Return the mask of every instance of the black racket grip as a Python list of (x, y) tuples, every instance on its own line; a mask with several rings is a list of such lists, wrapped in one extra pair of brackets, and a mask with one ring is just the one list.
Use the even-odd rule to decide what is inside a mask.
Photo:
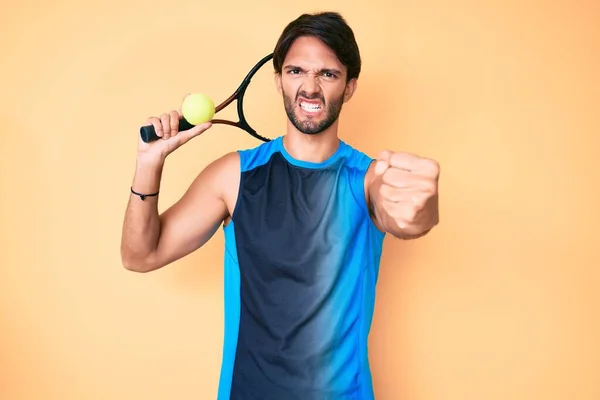
[[(157, 140), (160, 138), (156, 134), (155, 130), (153, 125), (149, 125), (141, 127), (140, 131), (141, 139), (146, 143), (152, 142)], [(178, 127), (178, 131), (188, 130), (195, 127), (184, 118), (180, 118)]]

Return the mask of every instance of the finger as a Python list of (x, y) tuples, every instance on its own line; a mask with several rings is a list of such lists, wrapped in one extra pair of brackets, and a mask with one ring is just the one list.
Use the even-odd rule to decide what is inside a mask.
[(391, 155), (391, 151), (384, 150), (379, 153), (377, 159), (375, 166), (375, 172), (376, 176), (379, 176), (383, 174), (390, 165), (389, 164), (389, 160)]
[(171, 136), (173, 136), (177, 134), (179, 129), (179, 113), (174, 110), (169, 113), (170, 115), (170, 124)]
[(383, 200), (395, 203), (409, 203), (413, 201), (411, 199), (413, 195), (413, 191), (403, 188), (399, 188), (392, 186), (384, 184), (379, 189), (379, 194)]
[(392, 155), (392, 152), (388, 150), (384, 150), (380, 151), (377, 157), (378, 160), (389, 160)]
[(207, 130), (212, 126), (212, 122), (207, 122), (202, 124), (197, 125), (190, 129), (185, 131), (181, 131), (176, 137), (178, 140), (178, 145), (182, 145), (186, 143), (193, 138), (200, 135)]
[(396, 168), (405, 169), (403, 170), (412, 171), (418, 168), (419, 161), (419, 157), (415, 155), (410, 153), (401, 152), (399, 153), (394, 153), (390, 158), (390, 165)]
[(152, 117), (148, 119), (147, 123), (148, 125), (152, 125), (154, 129), (156, 134), (158, 137), (162, 137), (164, 133), (163, 131), (161, 122), (159, 118), (155, 117)]
[(168, 139), (171, 137), (170, 116), (168, 113), (162, 113), (160, 117), (161, 122), (163, 131), (163, 139)]
[(408, 171), (392, 167), (390, 167), (383, 175), (381, 179), (383, 184), (401, 190), (431, 195), (437, 193), (437, 184), (435, 179), (428, 177), (424, 177), (420, 175), (412, 173)]
[(389, 163), (386, 161), (382, 160), (378, 160), (375, 164), (375, 174), (376, 176), (380, 176), (384, 174), (385, 172), (389, 167)]
[(427, 193), (421, 191), (401, 189), (386, 185), (382, 185), (380, 188), (379, 193), (382, 199), (387, 202), (393, 203), (397, 205), (403, 205), (411, 209), (423, 207), (430, 197)]
[(389, 167), (382, 176), (382, 183), (398, 188), (407, 188), (414, 187), (417, 183), (418, 178), (406, 170), (392, 167)]
[(390, 158), (390, 165), (393, 167), (407, 170), (414, 173), (418, 173), (422, 175), (434, 177), (439, 175), (439, 164), (433, 160), (417, 156), (417, 155), (409, 153), (395, 153)]

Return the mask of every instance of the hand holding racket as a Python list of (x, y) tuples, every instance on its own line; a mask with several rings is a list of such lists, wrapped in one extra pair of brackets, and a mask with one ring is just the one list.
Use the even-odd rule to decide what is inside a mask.
[(148, 119), (147, 123), (154, 133), (157, 138), (150, 143), (142, 139), (139, 144), (138, 151), (143, 156), (153, 160), (164, 160), (168, 155), (181, 146), (210, 128), (212, 124), (210, 122), (199, 124), (195, 126), (189, 125), (185, 126), (181, 126), (182, 116), (181, 111), (174, 110), (162, 114), (158, 117), (152, 117)]
[(214, 114), (211, 109), (207, 114), (210, 118), (228, 106), (235, 100), (237, 100), (237, 112), (239, 120), (237, 122), (221, 119), (211, 119), (207, 122), (195, 125), (184, 118), (182, 113), (174, 112), (161, 116), (160, 120), (156, 118), (151, 119), (149, 124), (140, 129), (141, 141), (147, 144), (156, 141), (161, 138), (166, 140), (167, 144), (174, 138), (180, 137), (181, 139), (173, 140), (171, 146), (167, 145), (166, 149), (171, 151), (178, 147), (192, 138), (200, 134), (214, 124), (227, 124), (242, 129), (254, 137), (265, 142), (271, 141), (268, 138), (257, 133), (250, 125), (246, 119), (244, 112), (244, 106), (243, 102), (246, 91), (253, 77), (261, 67), (267, 63), (273, 57), (272, 53), (263, 58), (253, 67), (233, 94), (214, 109)]

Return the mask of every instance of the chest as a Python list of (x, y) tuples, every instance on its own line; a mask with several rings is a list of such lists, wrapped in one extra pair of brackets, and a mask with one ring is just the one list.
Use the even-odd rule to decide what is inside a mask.
[(244, 249), (257, 255), (262, 261), (271, 265), (271, 259), (279, 265), (285, 265), (287, 259), (291, 264), (303, 260), (323, 260), (331, 255), (343, 252), (343, 247), (349, 243), (355, 227), (361, 223), (358, 219), (361, 214), (350, 185), (350, 178), (342, 165), (334, 165), (321, 169), (307, 169), (294, 166), (282, 161), (277, 160), (242, 174), (237, 200), (233, 214), (237, 239)]

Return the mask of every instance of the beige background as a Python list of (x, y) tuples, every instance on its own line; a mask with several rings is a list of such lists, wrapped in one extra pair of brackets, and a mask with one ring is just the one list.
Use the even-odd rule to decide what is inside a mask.
[[(426, 238), (407, 243), (386, 239), (370, 348), (377, 400), (600, 400), (600, 268), (598, 223), (600, 122), (600, 3), (591, 1), (369, 1), (356, 3), (329, 1), (326, 8), (341, 11), (354, 28), (365, 60), (357, 94), (344, 111), (341, 138), (372, 155), (382, 148), (415, 152), (441, 162), (441, 225)], [(162, 270), (146, 275), (124, 271), (119, 258), (120, 230), (134, 166), (138, 127), (148, 116), (177, 107), (184, 93), (203, 90), (218, 100), (228, 95), (253, 62), (271, 50), (284, 25), (302, 12), (319, 10), (320, 4), (289, 2), (125, 1), (3, 2), (0, 20), (0, 122), (2, 138), (0, 142), (0, 398), (10, 400), (215, 399), (220, 366), (222, 333), (222, 232), (200, 251)], [(260, 143), (233, 128), (218, 126), (171, 156), (165, 171), (160, 204), (161, 210), (177, 200), (200, 169), (225, 152)], [(282, 129), (283, 109), (270, 101), (257, 112), (270, 129)], [(276, 90), (270, 81), (262, 89), (266, 100)]]

